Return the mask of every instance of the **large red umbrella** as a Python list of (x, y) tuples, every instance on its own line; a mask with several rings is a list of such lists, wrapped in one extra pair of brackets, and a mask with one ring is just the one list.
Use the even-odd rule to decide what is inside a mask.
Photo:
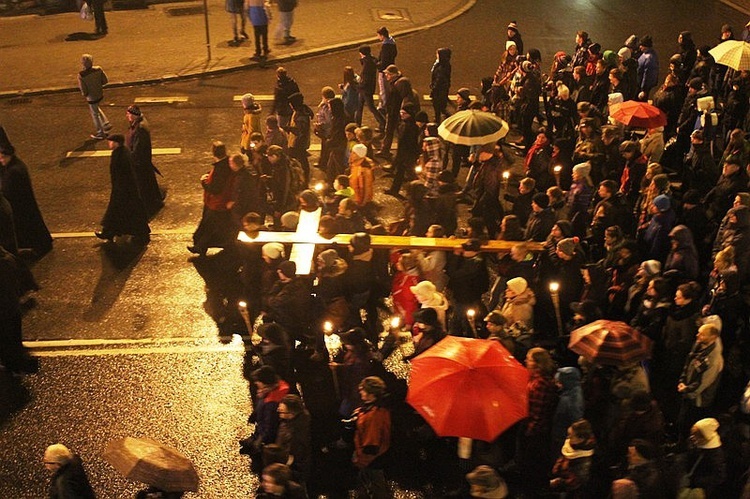
[(627, 126), (639, 128), (655, 128), (666, 125), (667, 121), (666, 114), (658, 108), (646, 102), (644, 102), (630, 100), (614, 104), (610, 108), (610, 116), (619, 122)]
[(527, 387), (529, 372), (497, 341), (449, 336), (412, 360), (411, 376), (408, 389), (407, 400), (425, 419), (439, 436), (452, 436), (491, 441), (508, 428), (528, 415)]
[(652, 341), (624, 322), (605, 320), (598, 320), (572, 331), (568, 346), (570, 350), (583, 356), (589, 361), (604, 365), (619, 366), (626, 366), (650, 357)]

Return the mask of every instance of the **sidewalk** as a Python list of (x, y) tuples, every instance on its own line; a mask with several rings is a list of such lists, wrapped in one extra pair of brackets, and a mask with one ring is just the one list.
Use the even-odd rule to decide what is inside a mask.
[[(3, 62), (3, 69), (0, 73), (0, 98), (13, 96), (77, 90), (76, 76), (80, 68), (80, 58), (83, 53), (92, 53), (96, 65), (105, 68), (112, 86), (161, 81), (189, 77), (209, 72), (220, 72), (258, 64), (250, 60), (254, 50), (251, 26), (248, 21), (247, 31), (251, 38), (238, 47), (228, 45), (233, 36), (230, 15), (224, 9), (224, 0), (208, 0), (208, 25), (210, 36), (211, 60), (207, 59), (206, 26), (201, 2), (184, 2), (153, 5), (143, 10), (110, 11), (106, 12), (109, 34), (97, 40), (64, 41), (69, 34), (94, 31), (94, 22), (81, 20), (76, 12), (46, 16), (0, 17), (0, 58)], [(298, 40), (291, 46), (275, 45), (272, 38), (278, 19), (273, 19), (269, 28), (270, 64), (301, 57), (369, 43), (377, 55), (375, 31), (384, 24), (397, 36), (422, 30), (455, 18), (471, 8), (477, 0), (404, 0), (395, 6), (390, 0), (301, 0), (296, 10), (292, 33)]]

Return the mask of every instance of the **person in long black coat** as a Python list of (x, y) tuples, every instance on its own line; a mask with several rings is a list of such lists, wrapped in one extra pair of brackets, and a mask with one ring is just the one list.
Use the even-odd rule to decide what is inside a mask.
[(32, 372), (36, 370), (22, 342), (22, 315), (19, 301), (26, 270), (20, 260), (0, 246), (0, 362), (8, 370), (14, 373)]
[(164, 205), (163, 196), (156, 178), (157, 171), (152, 161), (152, 146), (150, 130), (144, 116), (137, 106), (129, 106), (126, 115), (130, 125), (126, 135), (126, 144), (132, 155), (133, 165), (133, 171), (140, 196), (149, 219), (155, 215)]
[(43, 219), (37, 203), (35, 197), (28, 169), (25, 163), (16, 156), (14, 147), (8, 144), (0, 147), (0, 191), (10, 204), (12, 209), (18, 247), (31, 249), (38, 258), (52, 250), (52, 238)]
[(124, 235), (133, 235), (138, 243), (146, 244), (149, 240), (150, 230), (146, 213), (141, 199), (133, 171), (131, 152), (124, 146), (125, 138), (120, 134), (108, 136), (108, 145), (112, 152), (110, 164), (111, 192), (108, 206), (101, 223), (102, 229), (94, 234), (101, 239), (112, 240), (115, 236)]

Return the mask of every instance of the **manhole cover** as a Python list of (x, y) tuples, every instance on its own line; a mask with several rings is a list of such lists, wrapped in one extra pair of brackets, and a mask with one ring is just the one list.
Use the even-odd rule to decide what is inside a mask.
[(411, 20), (407, 9), (403, 8), (389, 8), (385, 9), (373, 9), (373, 14), (375, 18), (380, 20), (387, 21), (409, 21)]
[(179, 16), (196, 15), (203, 14), (204, 10), (203, 6), (192, 6), (190, 7), (184, 7), (172, 8), (166, 9), (167, 14), (171, 16)]

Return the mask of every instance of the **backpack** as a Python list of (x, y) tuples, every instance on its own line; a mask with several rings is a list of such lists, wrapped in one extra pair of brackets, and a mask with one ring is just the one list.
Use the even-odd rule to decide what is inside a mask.
[(304, 190), (308, 188), (305, 174), (298, 160), (289, 157), (290, 181), (290, 196), (295, 198)]

